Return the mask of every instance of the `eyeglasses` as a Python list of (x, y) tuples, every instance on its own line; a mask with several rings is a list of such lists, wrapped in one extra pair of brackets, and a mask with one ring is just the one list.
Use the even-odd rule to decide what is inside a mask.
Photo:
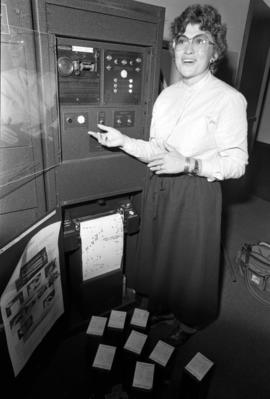
[(175, 38), (173, 42), (174, 48), (176, 51), (185, 49), (191, 44), (195, 52), (201, 50), (205, 48), (209, 45), (215, 45), (215, 43), (210, 40), (206, 35), (202, 34), (197, 35), (192, 38), (189, 38), (184, 35), (181, 34)]

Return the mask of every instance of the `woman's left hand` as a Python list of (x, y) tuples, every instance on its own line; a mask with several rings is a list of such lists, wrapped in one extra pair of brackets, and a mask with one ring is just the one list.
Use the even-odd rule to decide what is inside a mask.
[(166, 145), (166, 152), (158, 154), (152, 157), (151, 161), (147, 165), (150, 169), (152, 171), (157, 174), (175, 174), (184, 172), (185, 162), (185, 158), (182, 154), (175, 150), (175, 148), (167, 144)]

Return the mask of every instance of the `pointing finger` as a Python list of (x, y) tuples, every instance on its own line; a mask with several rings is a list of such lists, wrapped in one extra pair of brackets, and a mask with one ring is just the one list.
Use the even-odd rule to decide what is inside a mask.
[(98, 139), (98, 135), (99, 133), (98, 132), (88, 131), (88, 134), (92, 136), (97, 139)]
[(111, 129), (113, 129), (109, 126), (108, 126), (101, 124), (97, 124), (98, 128), (102, 129), (100, 130), (109, 131)]

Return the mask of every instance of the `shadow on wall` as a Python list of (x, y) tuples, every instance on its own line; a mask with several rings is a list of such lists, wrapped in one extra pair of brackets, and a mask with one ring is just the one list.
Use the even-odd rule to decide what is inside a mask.
[(237, 52), (229, 51), (228, 51), (225, 58), (223, 60), (219, 66), (219, 67), (216, 74), (217, 77), (232, 86), (235, 86), (236, 80), (237, 69), (238, 61), (238, 56), (239, 56)]

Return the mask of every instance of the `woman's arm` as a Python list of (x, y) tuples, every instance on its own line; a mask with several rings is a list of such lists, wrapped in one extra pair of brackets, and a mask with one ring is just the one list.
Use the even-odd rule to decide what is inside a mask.
[(245, 98), (239, 92), (234, 92), (229, 96), (227, 97), (216, 125), (214, 134), (218, 151), (216, 155), (208, 159), (202, 159), (201, 166), (200, 175), (208, 178), (209, 181), (217, 180), (221, 180), (240, 177), (245, 173), (245, 169), (248, 162), (247, 139), (247, 127), (246, 104)]
[(162, 143), (158, 143), (155, 138), (151, 138), (150, 141), (145, 141), (143, 140), (130, 138), (129, 136), (125, 135), (118, 130), (112, 127), (99, 124), (98, 123), (98, 127), (104, 132), (97, 132), (89, 131), (88, 134), (97, 139), (100, 144), (106, 147), (110, 148), (114, 147), (118, 147), (130, 155), (131, 155), (146, 163), (150, 161), (154, 155), (163, 151), (164, 151), (164, 147)]

